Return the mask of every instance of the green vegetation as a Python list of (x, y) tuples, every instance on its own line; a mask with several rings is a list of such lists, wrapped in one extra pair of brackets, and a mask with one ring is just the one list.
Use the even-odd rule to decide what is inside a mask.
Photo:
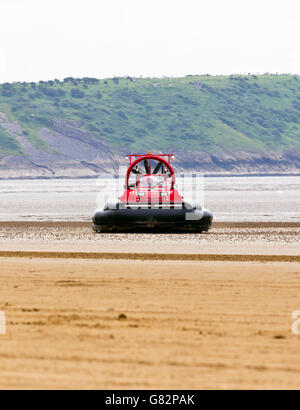
[[(38, 137), (38, 131), (43, 127), (52, 128), (54, 119), (74, 121), (96, 138), (104, 139), (113, 146), (116, 152), (139, 152), (151, 149), (169, 150), (174, 149), (205, 151), (235, 151), (239, 150), (260, 152), (265, 151), (283, 151), (300, 147), (300, 77), (289, 75), (207, 76), (188, 76), (181, 78), (136, 79), (129, 77), (100, 80), (92, 78), (75, 79), (70, 77), (62, 81), (55, 80), (46, 82), (2, 84), (0, 88), (0, 110), (6, 113), (10, 118), (19, 122), (24, 130), (24, 137), (29, 139), (38, 149), (46, 149), (45, 143)], [(18, 143), (5, 131), (0, 128), (0, 153), (21, 152)]]
[(5, 154), (13, 154), (17, 155), (22, 154), (22, 149), (17, 140), (6, 131), (0, 126), (0, 153)]

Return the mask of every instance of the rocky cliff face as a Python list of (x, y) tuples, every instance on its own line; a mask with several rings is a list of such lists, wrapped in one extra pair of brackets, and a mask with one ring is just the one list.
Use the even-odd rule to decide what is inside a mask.
[[(119, 165), (125, 165), (124, 156), (128, 153), (124, 147), (124, 155), (116, 154), (113, 149), (106, 141), (96, 138), (83, 128), (81, 124), (76, 122), (57, 119), (53, 121), (51, 129), (44, 127), (39, 130), (39, 138), (45, 142), (46, 150), (38, 149), (24, 136), (21, 125), (15, 121), (10, 121), (4, 113), (0, 113), (0, 125), (8, 133), (16, 138), (23, 150), (23, 155), (0, 155), (0, 178), (4, 179), (15, 178), (62, 178), (95, 177), (101, 174), (109, 174), (117, 172)], [(170, 150), (177, 156), (174, 166), (177, 171), (196, 171), (208, 174), (272, 174), (276, 173), (285, 174), (295, 174), (300, 173), (300, 151), (289, 151), (282, 153), (271, 152), (265, 153), (246, 152), (242, 151), (233, 153), (221, 152), (212, 153), (184, 151), (175, 148)]]
[(211, 154), (204, 152), (188, 152), (176, 151), (176, 156), (178, 159), (178, 165), (185, 170), (195, 170), (206, 173), (213, 174), (278, 174), (300, 174), (300, 151), (289, 151), (282, 153), (271, 152), (267, 153), (260, 153), (240, 151), (233, 153), (219, 152)]
[(69, 178), (84, 177), (92, 177), (104, 173), (117, 171), (118, 165), (118, 159), (114, 154), (108, 144), (103, 141), (93, 138), (88, 132), (83, 129), (75, 122), (55, 120), (51, 129), (45, 128), (41, 128), (39, 132), (39, 138), (46, 143), (47, 150), (39, 150), (32, 145), (29, 140), (24, 137), (21, 126), (16, 122), (10, 122), (5, 114), (1, 112), (0, 121), (0, 125), (8, 132), (15, 137), (23, 149), (24, 155), (0, 155), (0, 178), (37, 178), (41, 177), (50, 178), (71, 177)]

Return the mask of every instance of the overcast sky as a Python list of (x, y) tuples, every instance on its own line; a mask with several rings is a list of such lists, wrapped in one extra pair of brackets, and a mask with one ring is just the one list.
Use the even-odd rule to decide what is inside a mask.
[(76, 77), (91, 76), (99, 78), (128, 75), (137, 76), (183, 76), (189, 74), (217, 74), (271, 72), (300, 73), (300, 0), (110, 0), (0, 0), (0, 83), (7, 81), (38, 81), (72, 76)]

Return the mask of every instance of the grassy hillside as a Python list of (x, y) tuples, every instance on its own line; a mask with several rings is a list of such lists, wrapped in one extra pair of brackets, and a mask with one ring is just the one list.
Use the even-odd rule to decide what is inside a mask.
[(0, 126), (0, 153), (7, 154), (23, 154), (22, 148), (20, 146), (14, 137), (11, 135), (4, 129)]
[[(47, 146), (38, 136), (38, 131), (43, 127), (51, 128), (55, 119), (69, 120), (79, 122), (81, 128), (110, 143), (116, 152), (137, 152), (149, 149), (159, 149), (164, 150), (175, 149), (212, 152), (216, 150), (229, 152), (242, 150), (258, 152), (283, 151), (295, 148), (300, 149), (300, 77), (284, 75), (267, 75), (251, 76), (187, 76), (183, 78), (149, 79), (119, 78), (100, 80), (88, 78), (78, 79), (68, 78), (61, 82), (57, 80), (48, 82), (3, 84), (0, 87), (0, 112), (4, 112), (10, 121), (18, 121), (23, 130), (23, 136), (40, 150), (47, 150)], [(21, 149), (14, 137), (0, 127), (0, 153), (21, 153)]]

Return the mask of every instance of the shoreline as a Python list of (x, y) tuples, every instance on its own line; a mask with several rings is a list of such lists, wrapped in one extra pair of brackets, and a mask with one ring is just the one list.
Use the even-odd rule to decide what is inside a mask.
[[(284, 173), (276, 172), (268, 173), (264, 172), (260, 173), (211, 173), (207, 174), (207, 173), (202, 172), (204, 177), (211, 178), (224, 178), (228, 177), (229, 178), (234, 177), (232, 178), (243, 177), (295, 177), (300, 176), (300, 172), (290, 172)], [(70, 180), (83, 179), (87, 179), (110, 178), (108, 177), (114, 178), (111, 173), (108, 173), (104, 175), (95, 175), (69, 176), (44, 176), (32, 177), (28, 176), (24, 177), (20, 176), (21, 177), (11, 177), (7, 178), (3, 177), (0, 177), (0, 181), (17, 181), (28, 180), (32, 181), (37, 180)], [(183, 171), (179, 171), (178, 174), (185, 173), (185, 172), (189, 174), (192, 172), (199, 172), (201, 171), (189, 170), (185, 170)]]

